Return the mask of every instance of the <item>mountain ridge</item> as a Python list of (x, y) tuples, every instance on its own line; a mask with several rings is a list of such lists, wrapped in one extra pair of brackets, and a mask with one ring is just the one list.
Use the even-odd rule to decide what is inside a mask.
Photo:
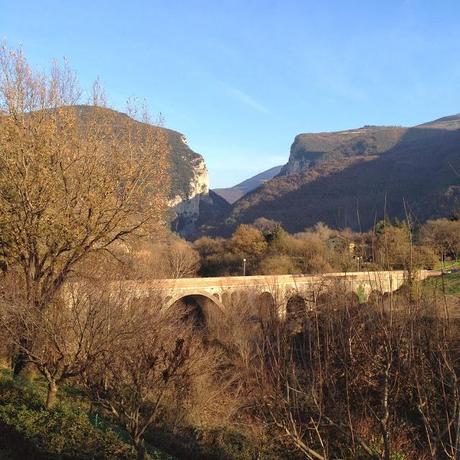
[(286, 229), (292, 232), (300, 231), (321, 221), (335, 228), (349, 227), (359, 230), (368, 229), (385, 216), (404, 218), (408, 211), (412, 218), (421, 222), (433, 217), (446, 217), (460, 209), (460, 178), (455, 171), (460, 171), (460, 115), (451, 115), (412, 127), (387, 126), (383, 127), (368, 126), (345, 131), (325, 133), (303, 133), (296, 136), (292, 145), (289, 160), (278, 176), (268, 181), (233, 204), (220, 221), (207, 226), (217, 235), (228, 235), (239, 223), (251, 223), (260, 216), (281, 222)]

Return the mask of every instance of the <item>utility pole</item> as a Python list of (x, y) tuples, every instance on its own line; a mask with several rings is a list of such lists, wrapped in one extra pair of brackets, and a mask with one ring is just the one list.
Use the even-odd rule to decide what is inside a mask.
[(246, 258), (243, 258), (243, 276), (246, 276)]

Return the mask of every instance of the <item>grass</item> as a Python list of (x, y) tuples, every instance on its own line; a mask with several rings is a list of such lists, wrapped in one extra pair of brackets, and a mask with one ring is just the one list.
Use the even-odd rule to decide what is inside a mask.
[(444, 261), (444, 263), (443, 263), (440, 261), (436, 264), (435, 269), (437, 270), (441, 270), (444, 268), (445, 270), (456, 269), (460, 269), (460, 261), (457, 261), (453, 260), (455, 261)]
[(445, 294), (448, 296), (460, 296), (460, 272), (455, 273), (446, 273), (438, 277), (429, 278), (424, 281), (424, 288), (431, 292), (435, 292), (439, 295)]

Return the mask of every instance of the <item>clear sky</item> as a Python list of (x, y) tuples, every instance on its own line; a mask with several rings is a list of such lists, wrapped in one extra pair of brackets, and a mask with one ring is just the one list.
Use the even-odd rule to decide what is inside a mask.
[(123, 109), (126, 99), (133, 96), (146, 99), (152, 112), (164, 114), (166, 126), (184, 133), (193, 149), (203, 155), (208, 166), (212, 187), (230, 186), (256, 173), (287, 161), (290, 146), (297, 133), (346, 129), (369, 124), (411, 125), (460, 112), (460, 0), (436, 0), (303, 0), (233, 0), (162, 0), (91, 0), (0, 0), (0, 38), (5, 38), (10, 46), (22, 45), (33, 65), (44, 67), (54, 58), (67, 57), (79, 76), (82, 86), (88, 88), (95, 77), (99, 76), (114, 108)]

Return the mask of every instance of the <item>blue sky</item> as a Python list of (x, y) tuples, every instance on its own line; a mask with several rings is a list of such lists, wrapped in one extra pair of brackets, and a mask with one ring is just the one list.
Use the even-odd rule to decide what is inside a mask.
[(44, 67), (54, 58), (67, 57), (85, 88), (99, 75), (114, 108), (123, 109), (127, 98), (136, 96), (147, 101), (152, 112), (164, 114), (166, 126), (184, 133), (193, 149), (205, 156), (212, 187), (230, 186), (263, 170), (287, 161), (290, 146), (297, 133), (338, 130), (372, 124), (412, 125), (460, 111), (460, 0), (429, 0), (295, 1), (259, 0), (105, 1), (0, 0), (0, 35), (11, 47), (21, 44), (33, 65)]

